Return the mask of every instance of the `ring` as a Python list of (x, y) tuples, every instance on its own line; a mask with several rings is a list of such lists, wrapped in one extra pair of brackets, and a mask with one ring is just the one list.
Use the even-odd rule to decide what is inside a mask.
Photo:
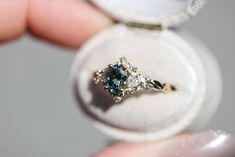
[(121, 57), (118, 61), (112, 64), (109, 64), (107, 68), (95, 72), (93, 80), (95, 84), (98, 84), (100, 81), (103, 85), (105, 90), (109, 91), (108, 92), (112, 97), (115, 103), (118, 103), (122, 101), (125, 97), (134, 95), (136, 92), (141, 91), (155, 90), (156, 91), (163, 92), (174, 91), (175, 87), (172, 85), (166, 83), (162, 83), (156, 80), (150, 79), (150, 77), (146, 77), (137, 71), (137, 68), (133, 66), (127, 61), (125, 57)]

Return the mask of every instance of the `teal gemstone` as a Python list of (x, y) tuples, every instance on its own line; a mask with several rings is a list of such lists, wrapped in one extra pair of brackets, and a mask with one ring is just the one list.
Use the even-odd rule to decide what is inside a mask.
[(118, 64), (114, 65), (114, 66), (111, 73), (113, 74), (111, 75), (113, 75), (117, 78), (122, 80), (126, 80), (127, 78), (127, 73), (124, 69), (123, 65), (119, 64)]
[(124, 65), (119, 64), (115, 64), (112, 68), (107, 69), (105, 73), (103, 75), (103, 81), (104, 85), (108, 88), (109, 93), (114, 96), (119, 94), (118, 93), (120, 92), (124, 85), (124, 82), (127, 80), (128, 74), (125, 70), (123, 66)]
[(113, 95), (119, 93), (121, 89), (122, 85), (122, 81), (115, 79), (113, 79), (109, 81), (108, 84), (108, 91), (111, 92), (109, 93)]
[(132, 71), (135, 72), (137, 72), (137, 67), (132, 67)]

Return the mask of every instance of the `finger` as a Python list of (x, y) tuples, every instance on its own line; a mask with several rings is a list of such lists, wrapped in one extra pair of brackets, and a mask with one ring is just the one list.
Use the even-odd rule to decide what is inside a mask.
[(3, 41), (5, 41), (16, 37), (20, 35), (24, 32), (26, 26), (26, 22), (28, 5), (28, 0), (1, 0), (0, 3), (0, 42)]
[(111, 24), (111, 20), (100, 12), (95, 9), (89, 5), (85, 2), (80, 0), (55, 0), (51, 1), (45, 0), (31, 0), (29, 6), (29, 11), (28, 24), (31, 31), (35, 34), (41, 37), (51, 41), (70, 46), (79, 46), (90, 37), (97, 32), (106, 26)]
[(100, 152), (92, 157), (235, 157), (235, 139), (231, 136), (221, 132), (209, 132), (195, 135), (178, 137), (165, 142), (155, 143), (130, 143), (118, 144), (110, 147)]

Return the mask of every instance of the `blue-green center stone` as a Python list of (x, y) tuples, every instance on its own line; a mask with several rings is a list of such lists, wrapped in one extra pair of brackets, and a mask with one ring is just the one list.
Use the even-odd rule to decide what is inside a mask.
[(115, 95), (119, 93), (124, 85), (124, 83), (127, 79), (128, 75), (126, 71), (124, 69), (123, 65), (119, 64), (116, 64), (105, 73), (105, 78), (104, 83), (108, 88), (108, 90), (111, 95)]
[(111, 79), (108, 83), (108, 90), (110, 93), (110, 94), (114, 95), (118, 93), (119, 92), (120, 92), (122, 86), (122, 82), (119, 80), (115, 79)]
[(123, 65), (119, 64), (115, 64), (117, 65), (114, 65), (111, 74), (112, 72), (112, 76), (113, 75), (118, 79), (125, 81), (127, 78), (127, 73), (124, 69)]

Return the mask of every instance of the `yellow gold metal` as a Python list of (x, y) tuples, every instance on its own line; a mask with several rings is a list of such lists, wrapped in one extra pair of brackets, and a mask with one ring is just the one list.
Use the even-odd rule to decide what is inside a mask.
[(109, 93), (113, 98), (114, 102), (117, 103), (121, 102), (125, 97), (130, 96), (131, 96), (137, 92), (142, 91), (154, 90), (160, 92), (168, 92), (176, 90), (174, 86), (170, 84), (164, 83), (162, 83), (156, 80), (150, 79), (150, 77), (146, 77), (137, 71), (137, 68), (132, 66), (131, 65), (125, 58), (126, 57), (121, 57), (118, 62), (116, 62), (113, 64), (109, 64), (107, 68), (95, 72), (93, 80), (95, 84), (97, 84), (101, 81), (103, 85), (105, 90), (109, 92)]
[(124, 23), (129, 27), (137, 28), (141, 28), (151, 30), (155, 30), (162, 31), (163, 29), (164, 28), (160, 25), (148, 24), (139, 23), (127, 22), (128, 23)]

